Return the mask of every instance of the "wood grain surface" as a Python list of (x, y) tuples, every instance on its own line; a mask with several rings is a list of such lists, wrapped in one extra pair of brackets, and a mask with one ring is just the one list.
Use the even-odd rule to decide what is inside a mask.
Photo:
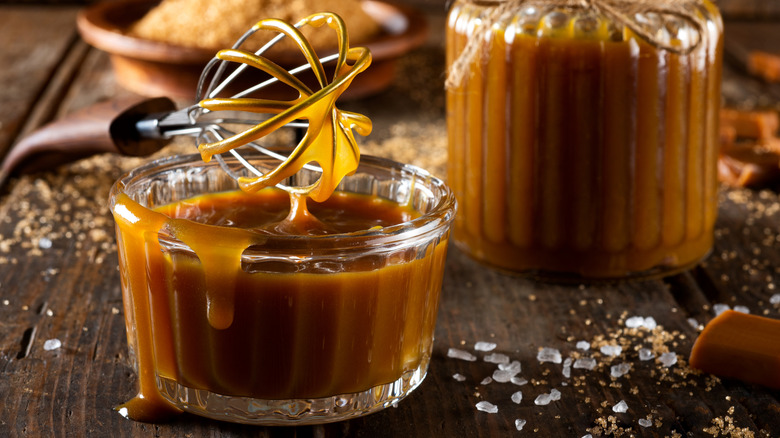
[[(500, 273), (475, 262), (455, 248), (449, 252), (431, 367), (424, 383), (397, 407), (347, 422), (311, 427), (250, 427), (183, 415), (165, 424), (145, 424), (125, 419), (111, 409), (134, 395), (136, 380), (128, 357), (112, 220), (105, 203), (112, 180), (144, 160), (100, 156), (47, 172), (12, 178), (0, 192), (0, 437), (244, 437), (415, 437), (586, 436), (780, 436), (780, 391), (692, 372), (685, 363), (699, 329), (714, 316), (717, 306), (744, 307), (752, 313), (780, 319), (780, 271), (780, 201), (777, 190), (721, 189), (715, 248), (709, 258), (696, 269), (664, 279), (610, 284), (551, 284)], [(77, 6), (37, 7), (0, 5), (0, 81), (0, 154), (38, 125), (109, 97), (128, 94), (114, 83), (107, 57), (77, 40), (74, 21)], [(366, 142), (368, 151), (399, 156), (442, 172), (446, 163), (445, 115), (442, 90), (443, 54), (436, 26), (429, 45), (413, 53), (401, 65), (398, 83), (381, 95), (348, 104), (346, 109), (363, 112), (374, 118), (375, 131)], [(770, 88), (728, 67), (724, 87), (733, 102), (758, 101)], [(524, 385), (486, 381), (498, 367), (484, 359), (493, 352), (521, 362)], [(556, 349), (566, 358), (593, 357), (595, 369), (572, 368), (567, 378), (562, 363), (539, 362), (537, 352), (544, 347)], [(675, 353), (678, 363), (666, 367), (656, 359), (640, 361), (639, 347)], [(628, 328), (625, 321), (633, 316), (652, 317), (660, 326), (654, 330)], [(623, 353), (613, 358), (599, 351), (601, 345), (623, 345)], [(556, 389), (561, 399), (540, 406), (535, 399)], [(452, 347), (475, 355), (475, 362), (449, 357)], [(498, 406), (498, 413), (480, 412), (475, 406), (483, 400)], [(497, 344), (492, 352), (481, 352), (473, 348), (478, 340)], [(614, 378), (612, 367), (625, 363), (629, 373)], [(193, 146), (176, 144), (161, 154), (177, 153)], [(612, 410), (622, 399), (629, 408), (624, 414)], [(46, 340), (60, 340), (61, 347), (47, 351)], [(517, 390), (523, 393), (519, 405), (510, 399)], [(577, 341), (586, 341), (590, 350), (579, 349)], [(519, 432), (516, 420), (527, 421)], [(431, 19), (441, 27), (441, 15)]]

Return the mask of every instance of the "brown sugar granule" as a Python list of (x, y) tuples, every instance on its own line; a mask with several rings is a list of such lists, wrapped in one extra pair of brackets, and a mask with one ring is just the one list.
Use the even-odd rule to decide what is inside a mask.
[[(373, 18), (365, 12), (359, 0), (164, 0), (129, 28), (128, 35), (184, 46), (211, 49), (229, 48), (242, 35), (261, 19), (276, 18), (292, 23), (296, 22), (310, 14), (318, 12), (333, 12), (341, 16), (346, 23), (350, 38), (350, 44), (361, 44), (369, 40), (380, 32), (380, 28)], [(315, 49), (337, 47), (337, 40), (332, 29), (324, 26), (317, 29), (310, 28), (304, 30), (304, 34)], [(297, 47), (286, 37), (279, 47), (287, 49)], [(274, 36), (270, 31), (263, 42)], [(262, 43), (258, 43), (252, 49), (258, 49)]]

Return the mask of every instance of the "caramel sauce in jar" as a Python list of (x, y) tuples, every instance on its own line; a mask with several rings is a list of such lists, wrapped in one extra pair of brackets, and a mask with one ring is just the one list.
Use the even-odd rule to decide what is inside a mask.
[[(620, 23), (593, 10), (541, 1), (521, 2), (509, 12), (490, 18), (490, 11), (507, 2), (475, 2), (459, 0), (452, 5), (447, 22), (447, 58), (450, 69), (459, 68), (460, 79), (447, 87), (447, 111), (449, 142), (448, 182), (456, 193), (461, 212), (454, 223), (455, 244), (478, 260), (505, 270), (561, 279), (609, 279), (670, 274), (696, 264), (711, 251), (716, 213), (718, 126), (722, 56), (722, 23), (716, 7), (707, 0), (682, 2), (702, 27), (661, 11), (631, 14), (632, 23)], [(454, 65), (470, 43), (475, 51), (464, 65)], [(637, 34), (650, 34), (655, 41)]]
[(128, 339), (139, 380), (139, 395), (121, 407), (130, 418), (153, 422), (178, 409), (213, 418), (252, 424), (299, 424), (331, 422), (372, 412), (403, 398), (423, 380), (430, 358), (450, 226), (455, 206), (454, 197), (442, 182), (413, 167), (364, 156), (357, 173), (348, 177), (328, 199), (320, 204), (271, 187), (247, 194), (214, 163), (203, 163), (197, 155), (154, 162), (125, 175), (112, 189), (111, 206), (116, 222)]

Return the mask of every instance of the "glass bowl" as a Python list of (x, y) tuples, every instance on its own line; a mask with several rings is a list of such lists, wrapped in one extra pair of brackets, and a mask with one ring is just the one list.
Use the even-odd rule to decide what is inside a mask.
[[(338, 191), (379, 198), (412, 207), (420, 216), (400, 224), (350, 233), (320, 236), (262, 235), (246, 229), (202, 224), (184, 219), (173, 219), (155, 210), (162, 206), (201, 195), (236, 190), (238, 185), (215, 162), (203, 163), (198, 155), (161, 159), (132, 171), (117, 181), (110, 193), (110, 206), (115, 217), (120, 268), (130, 356), (139, 379), (139, 395), (122, 407), (126, 415), (143, 421), (155, 417), (154, 412), (172, 408), (215, 419), (251, 424), (280, 425), (325, 423), (368, 414), (397, 403), (423, 382), (429, 364), (450, 228), (456, 209), (454, 195), (443, 182), (419, 168), (365, 155), (356, 173), (343, 179)], [(315, 181), (319, 174), (305, 169), (285, 184), (303, 185)], [(192, 235), (209, 236), (210, 246), (193, 248), (186, 243)], [(278, 162), (261, 155), (250, 158), (261, 167), (274, 167)]]

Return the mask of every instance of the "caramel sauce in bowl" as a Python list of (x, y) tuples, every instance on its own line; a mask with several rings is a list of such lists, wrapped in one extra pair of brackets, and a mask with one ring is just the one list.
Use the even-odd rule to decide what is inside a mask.
[[(110, 202), (116, 225), (128, 341), (134, 368), (139, 378), (139, 395), (119, 408), (120, 412), (139, 421), (154, 421), (181, 410), (211, 418), (242, 423), (272, 425), (325, 423), (363, 415), (394, 405), (423, 381), (429, 364), (450, 225), (457, 209), (453, 194), (443, 182), (418, 168), (373, 157), (363, 157), (357, 171), (343, 180), (332, 197), (321, 203), (298, 199), (272, 187), (252, 194), (237, 191), (238, 185), (215, 163), (204, 163), (197, 155), (158, 160), (124, 175), (112, 188)], [(303, 185), (318, 178), (320, 174), (304, 170), (285, 183)], [(274, 168), (275, 160), (259, 155), (251, 159)]]

